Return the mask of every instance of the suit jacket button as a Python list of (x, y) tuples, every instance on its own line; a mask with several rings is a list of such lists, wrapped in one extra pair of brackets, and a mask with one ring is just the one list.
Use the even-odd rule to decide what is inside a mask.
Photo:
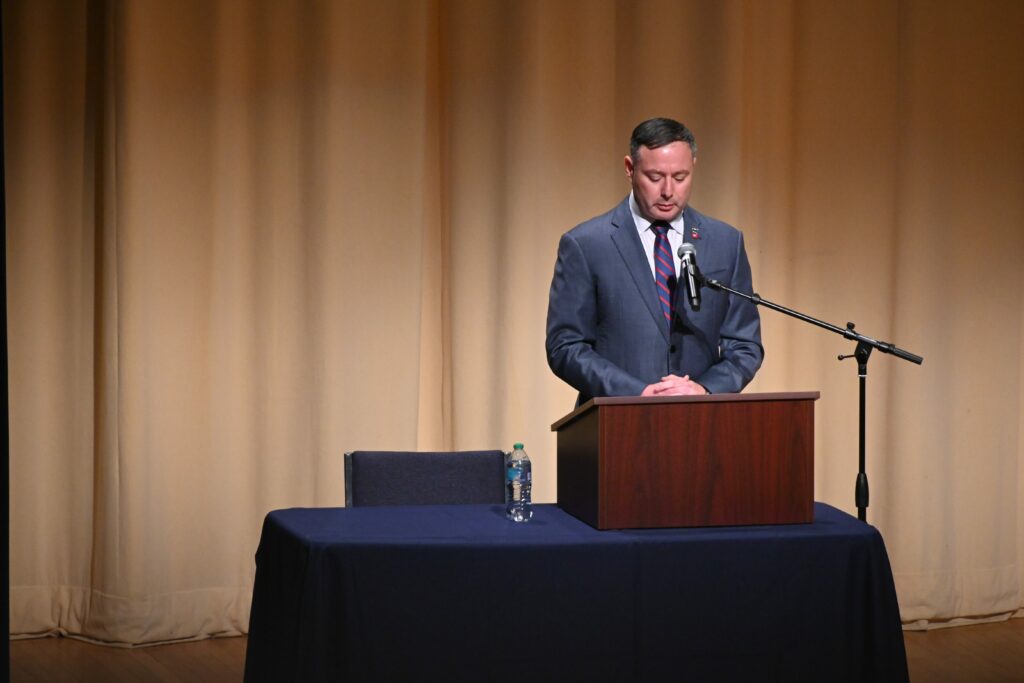
[(676, 346), (675, 344), (671, 344), (669, 349), (670, 353), (675, 353), (676, 351)]

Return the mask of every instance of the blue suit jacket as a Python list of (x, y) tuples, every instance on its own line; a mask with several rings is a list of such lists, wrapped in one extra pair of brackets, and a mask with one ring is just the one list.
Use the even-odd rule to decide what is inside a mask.
[[(625, 396), (642, 394), (643, 388), (669, 374), (687, 375), (713, 393), (739, 392), (753, 377), (763, 360), (758, 307), (742, 299), (703, 287), (700, 311), (693, 311), (682, 287), (678, 287), (671, 333), (660, 309), (654, 279), (626, 199), (613, 210), (575, 227), (561, 237), (549, 298), (546, 345), (548, 361), (554, 373), (579, 391), (579, 404), (594, 396)], [(707, 276), (743, 292), (752, 292), (751, 272), (741, 231), (687, 207), (684, 211), (685, 240), (695, 244), (699, 268)]]

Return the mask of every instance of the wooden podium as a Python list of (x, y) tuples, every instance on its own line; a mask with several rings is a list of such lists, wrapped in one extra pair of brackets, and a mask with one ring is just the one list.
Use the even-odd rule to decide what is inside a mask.
[(794, 393), (730, 394), (684, 397), (632, 397), (592, 399), (552, 425), (557, 434), (557, 502), (561, 508), (598, 529), (811, 523), (813, 519), (814, 404), (819, 392)]

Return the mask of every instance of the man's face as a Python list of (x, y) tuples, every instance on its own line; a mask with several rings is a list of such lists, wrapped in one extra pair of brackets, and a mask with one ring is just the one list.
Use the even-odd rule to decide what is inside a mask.
[(652, 222), (658, 220), (670, 221), (675, 219), (686, 206), (691, 193), (693, 173), (696, 161), (688, 144), (678, 141), (653, 149), (641, 145), (638, 150), (638, 160), (634, 163), (631, 156), (626, 156), (625, 161), (626, 172), (631, 181), (634, 197), (642, 215)]

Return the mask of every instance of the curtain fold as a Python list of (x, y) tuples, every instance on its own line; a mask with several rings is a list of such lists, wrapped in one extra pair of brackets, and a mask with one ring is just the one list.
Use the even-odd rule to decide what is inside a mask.
[[(1012, 613), (1024, 606), (1024, 206), (1024, 42), (1024, 6), (1011, 0), (981, 2), (967, 11), (954, 2), (756, 2), (429, 0), (319, 2), (49, 0), (3, 4), (11, 447), (11, 632), (24, 635), (58, 631), (109, 642), (136, 644), (246, 631), (259, 525), (269, 509), (343, 503), (342, 452), (357, 449), (503, 448), (522, 440), (535, 463), (535, 500), (555, 500), (555, 442), (548, 426), (572, 408), (575, 394), (548, 371), (543, 348), (548, 288), (560, 233), (618, 203), (629, 192), (622, 165), (632, 125), (649, 116), (672, 115), (695, 130), (700, 148), (693, 204), (744, 230), (757, 289), (764, 297), (912, 350), (926, 357), (921, 368), (876, 352), (869, 366), (868, 430), (869, 518), (886, 537), (904, 620), (915, 628)], [(857, 376), (844, 340), (764, 310), (765, 365), (748, 391), (818, 390), (815, 497), (852, 512), (857, 449)]]

